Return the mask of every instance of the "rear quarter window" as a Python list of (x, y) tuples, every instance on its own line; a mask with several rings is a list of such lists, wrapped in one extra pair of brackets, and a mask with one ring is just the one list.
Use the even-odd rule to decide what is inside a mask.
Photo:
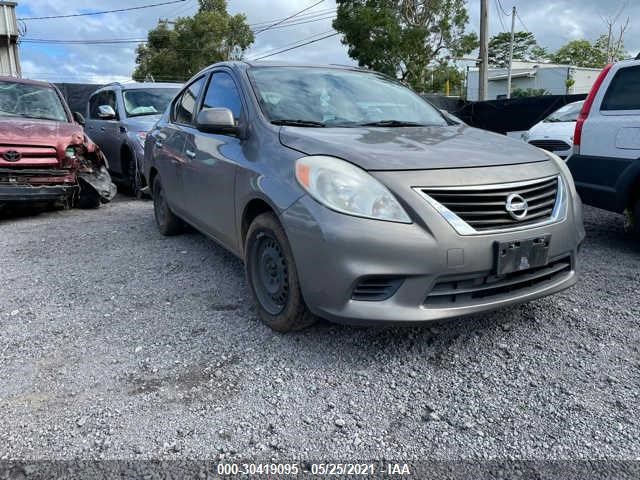
[(601, 109), (603, 111), (640, 110), (640, 66), (621, 68), (615, 75), (605, 95)]

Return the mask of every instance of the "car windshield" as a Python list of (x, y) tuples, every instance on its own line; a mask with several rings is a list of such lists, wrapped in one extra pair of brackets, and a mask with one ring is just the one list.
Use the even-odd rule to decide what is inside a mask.
[(252, 67), (250, 72), (256, 92), (264, 112), (270, 121), (277, 124), (287, 124), (313, 127), (350, 126), (378, 126), (391, 127), (435, 125), (446, 127), (447, 123), (440, 112), (408, 88), (393, 80), (376, 73), (353, 71), (327, 68), (297, 67)]
[(576, 122), (583, 105), (585, 101), (581, 101), (568, 104), (562, 107), (547, 117), (543, 122)]
[(132, 117), (148, 115), (156, 115), (163, 112), (179, 90), (178, 88), (155, 88), (151, 89), (137, 89), (125, 90), (123, 95), (126, 113), (128, 117)]
[(66, 111), (58, 94), (52, 87), (38, 85), (0, 81), (0, 116), (5, 116), (31, 118), (65, 122), (69, 121)]

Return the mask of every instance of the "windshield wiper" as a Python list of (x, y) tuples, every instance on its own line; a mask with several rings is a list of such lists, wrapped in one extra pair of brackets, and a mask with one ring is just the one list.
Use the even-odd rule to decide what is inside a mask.
[(422, 123), (405, 121), (397, 120), (381, 120), (379, 121), (360, 124), (362, 126), (388, 127), (422, 127), (427, 125)]
[(19, 114), (14, 115), (17, 116), (24, 118), (37, 119), (38, 119), (61, 122), (62, 120), (54, 118), (41, 116), (34, 115), (23, 113)]
[(270, 122), (275, 125), (289, 126), (312, 127), (326, 127), (325, 123), (307, 120), (291, 119), (277, 119)]

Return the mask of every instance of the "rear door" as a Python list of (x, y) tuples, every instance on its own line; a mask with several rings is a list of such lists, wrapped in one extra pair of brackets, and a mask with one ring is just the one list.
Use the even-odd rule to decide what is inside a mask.
[(181, 216), (189, 217), (190, 206), (184, 186), (185, 142), (187, 132), (192, 130), (200, 96), (204, 86), (206, 77), (201, 76), (190, 84), (177, 96), (172, 105), (168, 121), (158, 125), (159, 129), (154, 134), (155, 141), (153, 145), (156, 163), (169, 205)]
[(640, 62), (621, 62), (613, 66), (595, 97), (593, 106), (583, 127), (580, 155), (570, 161), (570, 167), (577, 185), (586, 203), (617, 211), (624, 209), (626, 205), (628, 190), (640, 169)]
[[(235, 206), (234, 189), (237, 164), (243, 160), (242, 140), (233, 134), (202, 133), (195, 128), (189, 128), (186, 136), (184, 177), (187, 196), (189, 200), (189, 213), (196, 225), (225, 244), (235, 248)], [(240, 91), (231, 73), (225, 69), (212, 71), (203, 99), (201, 108), (226, 108), (232, 111), (237, 125), (241, 120), (244, 110)]]

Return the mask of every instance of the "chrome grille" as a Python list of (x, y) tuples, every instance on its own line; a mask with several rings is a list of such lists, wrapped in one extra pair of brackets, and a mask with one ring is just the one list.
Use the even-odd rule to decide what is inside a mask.
[(568, 143), (558, 140), (532, 140), (528, 142), (532, 145), (545, 150), (553, 152), (556, 151), (563, 151), (568, 150), (572, 147)]
[[(40, 146), (9, 144), (0, 144), (0, 166), (15, 168), (30, 167), (45, 167), (56, 166), (59, 164), (57, 151), (55, 147), (51, 146)], [(11, 152), (19, 154), (19, 160), (11, 162), (7, 161), (4, 157), (7, 152)]]
[[(444, 216), (461, 235), (478, 234), (533, 226), (557, 220), (561, 213), (560, 208), (564, 194), (563, 183), (558, 176), (531, 181), (506, 184), (454, 187), (423, 187), (415, 189)], [(510, 200), (516, 198), (526, 201), (526, 215), (523, 210), (519, 211), (519, 215), (514, 215), (514, 211), (509, 212)], [(523, 202), (515, 202), (521, 206)]]

